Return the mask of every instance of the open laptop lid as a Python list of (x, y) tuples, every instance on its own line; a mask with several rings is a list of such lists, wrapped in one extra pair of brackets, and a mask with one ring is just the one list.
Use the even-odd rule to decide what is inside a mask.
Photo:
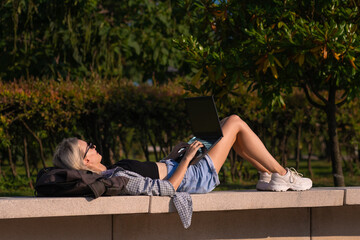
[(188, 114), (190, 120), (193, 133), (195, 137), (203, 139), (219, 139), (223, 136), (216, 107), (213, 96), (203, 96), (205, 97), (200, 97), (186, 98), (185, 101)]

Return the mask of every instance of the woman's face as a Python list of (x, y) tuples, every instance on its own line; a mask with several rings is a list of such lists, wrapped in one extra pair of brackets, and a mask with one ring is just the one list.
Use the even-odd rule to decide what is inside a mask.
[(84, 160), (85, 165), (89, 166), (89, 167), (93, 166), (97, 166), (101, 164), (102, 156), (96, 151), (96, 147), (94, 144), (91, 148), (88, 143), (82, 140), (78, 140), (78, 145), (82, 152), (86, 153)]

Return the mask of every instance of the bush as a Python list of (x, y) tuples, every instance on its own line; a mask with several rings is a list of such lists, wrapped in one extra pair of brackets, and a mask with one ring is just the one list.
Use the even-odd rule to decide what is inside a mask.
[[(109, 164), (124, 157), (128, 158), (140, 148), (145, 156), (146, 160), (150, 160), (150, 152), (152, 148), (157, 161), (169, 152), (173, 144), (190, 134), (186, 119), (185, 108), (182, 98), (183, 91), (174, 84), (157, 87), (146, 85), (135, 85), (129, 82), (112, 79), (104, 80), (97, 77), (86, 81), (81, 80), (73, 81), (58, 81), (46, 79), (38, 79), (20, 80), (8, 83), (0, 82), (0, 110), (1, 114), (0, 131), (0, 159), (7, 159), (15, 177), (16, 173), (16, 165), (29, 165), (28, 172), (33, 172), (37, 169), (39, 164), (46, 166), (48, 160), (51, 156), (57, 143), (66, 137), (75, 136), (87, 140), (93, 141), (102, 155), (105, 163)], [(29, 159), (29, 164), (26, 163), (25, 159)]]

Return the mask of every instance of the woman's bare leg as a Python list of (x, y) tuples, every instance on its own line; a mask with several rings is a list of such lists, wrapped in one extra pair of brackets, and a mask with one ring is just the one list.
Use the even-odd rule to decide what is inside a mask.
[[(251, 157), (249, 156), (241, 149), (239, 140), (237, 138), (236, 140), (232, 147), (238, 155), (242, 157), (252, 164), (258, 171), (270, 173), (271, 172), (267, 169), (257, 161)], [(229, 118), (230, 117), (227, 117), (223, 119), (220, 121), (221, 128)]]
[(232, 146), (238, 154), (243, 157), (251, 163), (260, 171), (275, 173), (278, 173), (282, 175), (286, 174), (286, 170), (275, 160), (267, 150), (264, 145), (258, 137), (248, 126), (248, 125), (237, 116), (236, 115), (232, 115), (223, 122), (222, 130), (224, 136), (208, 153), (211, 158), (212, 159), (217, 172), (219, 172), (227, 157)]
[(247, 153), (242, 152), (237, 143), (235, 141), (235, 145), (234, 143), (233, 148), (238, 155), (245, 159), (254, 166), (257, 170), (262, 172), (266, 172), (270, 174), (271, 172), (261, 164), (257, 161), (251, 157), (246, 154)]

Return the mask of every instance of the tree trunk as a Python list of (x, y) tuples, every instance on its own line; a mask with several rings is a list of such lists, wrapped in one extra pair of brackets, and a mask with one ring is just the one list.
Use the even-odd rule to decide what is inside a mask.
[(240, 168), (237, 167), (237, 175), (239, 179), (238, 182), (240, 185), (241, 181), (241, 169), (243, 161), (241, 157), (240, 156), (236, 154), (236, 158), (237, 166), (240, 166), (238, 167)]
[(140, 136), (140, 141), (141, 147), (145, 156), (147, 162), (151, 161), (150, 160), (150, 158), (148, 146), (147, 136), (146, 132), (147, 133), (146, 129), (141, 129)]
[(29, 180), (29, 185), (31, 189), (34, 189), (33, 184), (31, 177), (29, 165), (28, 159), (27, 144), (27, 140), (25, 136), (24, 139), (24, 160), (26, 173), (27, 177)]
[(241, 183), (242, 179), (242, 173), (241, 175), (243, 167), (244, 159), (243, 159), (239, 156), (238, 155), (239, 161), (239, 173), (238, 171), (239, 175), (238, 173), (239, 179), (239, 183)]
[(285, 132), (281, 141), (281, 148), (280, 146), (281, 152), (281, 165), (284, 167), (288, 166), (287, 165), (287, 145), (288, 137), (286, 133)]
[(227, 177), (225, 168), (221, 168), (221, 170), (220, 170), (222, 173), (222, 178), (221, 182), (223, 183), (227, 183)]
[(0, 178), (3, 174), (2, 169), (2, 159), (0, 156)]
[(327, 144), (328, 146), (327, 141), (324, 136), (325, 135), (322, 135), (318, 136), (318, 137), (320, 144), (320, 156), (318, 157), (322, 158), (329, 159), (328, 149)]
[(334, 183), (334, 185), (338, 187), (345, 186), (344, 176), (343, 174), (339, 143), (337, 131), (336, 111), (335, 96), (336, 92), (336, 88), (334, 85), (330, 88), (328, 102), (326, 110), (328, 125), (329, 142), (330, 148), (330, 156), (332, 164), (332, 168)]
[[(156, 141), (152, 141), (152, 139), (150, 133), (148, 133), (148, 138), (151, 145), (153, 149), (153, 151), (155, 158), (156, 162), (159, 161), (158, 153), (156, 147)], [(161, 155), (160, 151), (159, 154)]]
[[(127, 146), (126, 135), (128, 135), (127, 132), (123, 131), (118, 135), (118, 137), (121, 145), (121, 149), (123, 153), (125, 156), (125, 158), (129, 158), (129, 150)], [(121, 154), (119, 154), (120, 156), (121, 157)], [(120, 158), (118, 159), (119, 161), (120, 159)], [(125, 137), (122, 137), (123, 136)]]
[(17, 175), (15, 164), (14, 164), (12, 156), (12, 151), (10, 146), (7, 147), (8, 151), (8, 154), (9, 162), (13, 176), (16, 177)]
[(346, 144), (346, 154), (345, 158), (344, 155), (342, 158), (345, 162), (347, 165), (348, 170), (349, 168), (349, 175), (352, 176), (354, 175), (353, 163), (355, 158), (354, 152), (354, 148), (353, 145), (349, 144)]
[(271, 133), (270, 135), (270, 152), (274, 155), (276, 155), (276, 140), (275, 135), (274, 137)]
[(238, 156), (236, 152), (233, 150), (231, 150), (231, 156), (233, 165), (231, 167), (231, 174), (233, 183), (237, 182), (236, 181), (236, 178), (239, 177), (239, 182), (240, 180), (238, 167), (239, 163), (238, 160)]
[(301, 155), (301, 149), (300, 151), (301, 145), (301, 135), (302, 127), (302, 123), (300, 122), (297, 129), (297, 137), (296, 154), (296, 170), (299, 170), (299, 167)]
[(111, 148), (113, 150), (109, 153), (113, 154), (111, 156), (112, 159), (115, 159), (115, 162), (119, 161), (121, 158), (121, 145), (120, 141), (119, 136), (114, 136), (114, 137)]
[(357, 168), (359, 168), (360, 166), (360, 160), (359, 162), (360, 155), (360, 151), (357, 143), (354, 147), (354, 152), (355, 150), (354, 155), (355, 155), (354, 162)]
[(230, 163), (230, 169), (231, 179), (234, 184), (235, 181), (235, 176), (236, 166), (236, 162), (235, 155), (237, 154), (234, 154), (234, 150), (231, 150), (228, 155), (227, 158), (229, 159)]
[(114, 159), (112, 157), (111, 159), (110, 148), (109, 142), (110, 143), (109, 135), (110, 123), (106, 120), (108, 119), (102, 119), (98, 121), (97, 125), (101, 127), (102, 127), (102, 131), (97, 131), (97, 138), (100, 139), (100, 143), (102, 152), (102, 159), (104, 165), (111, 165), (115, 163)]
[(308, 166), (308, 170), (310, 174), (311, 178), (313, 178), (313, 174), (311, 164), (311, 158), (313, 149), (312, 145), (312, 141), (310, 140), (308, 143), (308, 157), (307, 162)]
[(43, 147), (41, 139), (35, 134), (25, 122), (21, 120), (26, 129), (32, 134), (39, 144), (40, 150), (40, 154), (42, 162), (43, 167), (46, 168), (46, 160), (45, 160)]

